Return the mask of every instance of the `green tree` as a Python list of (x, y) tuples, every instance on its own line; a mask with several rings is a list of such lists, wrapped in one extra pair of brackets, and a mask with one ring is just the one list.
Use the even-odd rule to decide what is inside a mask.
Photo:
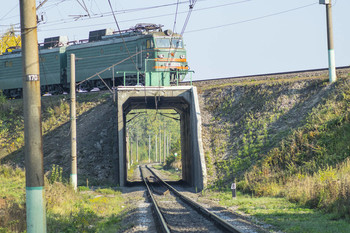
[(10, 48), (16, 48), (21, 47), (21, 36), (16, 34), (15, 30), (12, 28), (10, 29), (8, 29), (7, 32), (2, 35), (0, 39), (0, 50), (1, 54), (5, 52), (7, 50), (11, 51), (12, 49)]
[(159, 133), (161, 133), (162, 142), (160, 143), (162, 148), (162, 154), (164, 150), (164, 132), (169, 137), (168, 141), (169, 149), (169, 154), (173, 154), (176, 153), (181, 154), (181, 141), (179, 115), (173, 110), (132, 110), (127, 116), (127, 128), (132, 146), (132, 153), (134, 158), (136, 151), (136, 143), (137, 137), (139, 144), (139, 156), (140, 160), (148, 161), (148, 153), (149, 135), (151, 135), (151, 151), (152, 155), (151, 159), (154, 160), (155, 152), (155, 135), (157, 135), (157, 151), (159, 151)]

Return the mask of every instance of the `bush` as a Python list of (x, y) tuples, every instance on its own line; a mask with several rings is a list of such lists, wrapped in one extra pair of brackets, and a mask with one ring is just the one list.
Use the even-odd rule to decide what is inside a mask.
[(6, 102), (6, 96), (4, 95), (3, 94), (2, 90), (0, 90), (0, 104), (2, 104)]

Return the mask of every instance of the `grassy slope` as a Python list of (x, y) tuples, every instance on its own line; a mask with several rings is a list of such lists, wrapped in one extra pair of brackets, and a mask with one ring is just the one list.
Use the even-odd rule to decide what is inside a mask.
[[(22, 148), (24, 144), (24, 128), (23, 105), (22, 99), (8, 100), (4, 99), (0, 94), (0, 162), (7, 161), (6, 156)], [(70, 117), (70, 109), (69, 104), (70, 104), (68, 96), (51, 96), (51, 97), (42, 97), (42, 130), (44, 135), (69, 121)], [(82, 114), (95, 107), (105, 100), (107, 96), (96, 93), (96, 94), (79, 95), (77, 98), (77, 116)]]
[[(45, 180), (45, 195), (47, 215), (47, 227), (48, 232), (113, 232), (122, 228), (121, 224), (121, 220), (130, 208), (122, 208), (127, 206), (119, 191), (115, 191), (112, 189), (99, 189), (92, 191), (84, 187), (81, 189), (86, 191), (75, 192), (68, 184), (56, 181), (62, 178), (59, 176), (54, 175)], [(24, 171), (19, 168), (14, 169), (7, 165), (0, 165), (0, 232), (24, 232), (26, 228), (25, 191), (25, 176)]]
[[(127, 206), (120, 193), (110, 189), (91, 191), (75, 193), (66, 183), (56, 182), (59, 176), (62, 181), (62, 174), (57, 174), (57, 172), (51, 172), (54, 176), (48, 177), (45, 183), (48, 232), (56, 232), (57, 228), (64, 232), (115, 232), (115, 230), (121, 228), (120, 224), (122, 217), (127, 211), (120, 206)], [(0, 167), (0, 232), (22, 232), (26, 230), (25, 195), (25, 175), (22, 169), (3, 164)], [(23, 104), (22, 100), (7, 100), (0, 97), (0, 163), (14, 163), (11, 157), (11, 153), (22, 149), (24, 142), (23, 127)], [(69, 99), (63, 96), (51, 96), (53, 97), (43, 98), (42, 103), (43, 135), (68, 122), (70, 118), (69, 114)], [(78, 95), (77, 115), (81, 115), (105, 101), (107, 96), (97, 93), (98, 94)]]
[(291, 203), (284, 198), (276, 197), (252, 197), (249, 195), (244, 195), (238, 192), (236, 199), (232, 199), (230, 190), (229, 192), (207, 192), (203, 197), (204, 199), (209, 198), (215, 201), (219, 200), (219, 202), (222, 206), (234, 208), (235, 211), (244, 215), (248, 214), (255, 217), (250, 219), (257, 224), (265, 226), (271, 232), (302, 233), (343, 233), (350, 232), (350, 224), (345, 219), (335, 221), (335, 214), (326, 214), (319, 211), (302, 206), (296, 203)]
[(307, 80), (272, 80), (256, 82), (240, 83), (222, 86), (210, 87), (201, 90), (205, 108), (201, 110), (211, 118), (204, 120), (204, 132), (209, 132), (209, 138), (203, 139), (210, 142), (206, 149), (206, 155), (212, 183), (217, 187), (227, 187), (236, 177), (239, 182), (239, 188), (252, 192), (256, 195), (275, 196), (284, 196), (293, 201), (313, 207), (317, 207), (336, 212), (340, 217), (349, 215), (350, 166), (347, 160), (350, 153), (349, 143), (350, 133), (349, 110), (350, 104), (350, 82), (349, 77), (343, 77), (335, 84), (329, 85), (327, 78), (315, 78)]

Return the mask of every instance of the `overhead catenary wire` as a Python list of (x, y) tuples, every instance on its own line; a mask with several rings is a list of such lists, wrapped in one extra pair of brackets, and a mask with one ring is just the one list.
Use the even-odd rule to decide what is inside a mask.
[[(136, 8), (128, 9), (120, 11), (106, 12), (98, 14), (90, 15), (90, 17), (87, 15), (83, 15), (79, 18), (81, 19), (84, 18), (91, 19), (105, 17), (111, 16), (113, 13), (117, 14), (132, 13), (134, 12), (148, 10), (160, 8), (173, 6), (177, 4), (175, 3), (171, 3), (169, 4), (165, 4), (147, 7), (141, 8)], [(42, 8), (42, 10), (46, 10), (51, 6), (57, 6), (55, 5), (68, 1), (66, 0), (61, 0), (61, 2), (52, 4)], [(68, 19), (60, 19), (60, 20), (52, 21), (61, 24), (66, 22), (61, 22), (66, 20)], [(6, 20), (12, 18), (17, 18), (20, 16), (18, 15), (14, 16), (12, 16), (4, 20)], [(187, 3), (187, 1), (183, 1), (178, 4), (183, 4)], [(1, 26), (11, 26), (9, 25), (0, 25)], [(209, 1), (207, 0), (200, 0), (203, 1)], [(75, 19), (72, 20), (75, 21)], [(20, 24), (18, 23), (17, 23), (18, 25)]]
[[(181, 36), (182, 37), (185, 31), (191, 15), (192, 11), (197, 0), (190, 0), (189, 10), (187, 16), (180, 34)], [(170, 42), (170, 46), (168, 56), (168, 60), (171, 52), (172, 46), (172, 44), (173, 37), (172, 35)], [(174, 49), (173, 55), (174, 54), (175, 54), (178, 48), (177, 44)], [(177, 12), (176, 13), (177, 15)]]
[(191, 33), (203, 31), (209, 30), (216, 29), (220, 28), (234, 25), (239, 24), (245, 23), (258, 20), (264, 19), (270, 17), (287, 13), (305, 8), (318, 4), (319, 3), (314, 3), (310, 4), (298, 7), (283, 11), (262, 16), (250, 19), (244, 20), (239, 21), (227, 24), (220, 25), (209, 27), (198, 29), (191, 30), (186, 32), (186, 34)]
[[(146, 113), (147, 115), (147, 112), (139, 112), (134, 114), (136, 115), (134, 116), (130, 119), (125, 122), (128, 123), (138, 117), (141, 116), (141, 115)], [(128, 113), (131, 114), (133, 113)]]
[[(61, 30), (72, 29), (76, 28), (76, 26), (70, 27), (54, 28), (50, 29), (44, 29), (42, 28), (51, 27), (57, 25), (59, 25), (71, 23), (78, 22), (86, 20), (90, 20), (107, 17), (111, 15), (110, 14), (102, 13), (101, 14), (93, 16), (89, 17), (91, 18), (79, 17), (79, 20), (73, 19), (71, 19), (73, 18), (56, 20), (49, 23), (47, 23), (40, 25), (39, 30), (42, 31), (52, 31)], [(224, 7), (232, 5), (235, 5), (248, 2), (254, 0), (245, 0), (237, 2), (216, 5), (208, 7), (200, 8), (193, 9), (193, 11), (197, 11), (210, 10), (217, 8)], [(127, 20), (121, 20), (118, 22), (130, 22), (156, 18), (172, 16), (168, 13), (165, 14), (163, 14), (146, 17), (136, 18), (131, 19)], [(113, 23), (109, 23), (103, 22), (105, 23), (94, 24), (82, 25), (78, 27), (82, 28), (87, 27), (91, 28), (93, 26), (100, 26), (108, 24), (112, 24)], [(116, 15), (117, 14), (131, 13), (133, 11), (125, 10), (128, 12), (120, 11), (115, 11)], [(189, 12), (187, 11), (180, 11), (176, 14), (186, 14)], [(174, 4), (170, 4), (172, 5), (167, 4), (169, 5), (161, 5), (162, 7), (166, 7), (176, 5)], [(179, 2), (179, 5), (184, 3), (186, 2)], [(1, 26), (11, 26), (9, 25), (0, 25)], [(63, 2), (66, 0), (62, 0), (61, 4)], [(18, 24), (20, 23), (16, 24), (14, 25), (20, 25)], [(59, 3), (55, 4), (58, 5)]]
[(8, 15), (15, 9), (19, 7), (19, 3), (17, 3), (14, 7), (9, 10), (5, 15), (0, 18), (0, 20), (2, 20)]
[(84, 0), (81, 0), (82, 2), (81, 4), (80, 0), (77, 0), (76, 0), (83, 9), (87, 12), (89, 18), (90, 17), (91, 17), (88, 9), (86, 5)]
[(109, 5), (112, 12), (113, 17), (119, 32), (119, 34), (123, 42), (124, 46), (125, 47), (128, 54), (132, 62), (135, 66), (136, 69), (139, 73), (139, 69), (133, 58), (133, 56), (131, 56), (131, 54), (127, 46), (124, 38), (121, 32), (121, 30), (118, 22), (113, 10), (113, 8), (111, 4), (110, 0), (108, 0)]
[(158, 114), (164, 117), (179, 121), (180, 121), (180, 118), (179, 118), (168, 116), (168, 114), (165, 114), (161, 112), (158, 113)]

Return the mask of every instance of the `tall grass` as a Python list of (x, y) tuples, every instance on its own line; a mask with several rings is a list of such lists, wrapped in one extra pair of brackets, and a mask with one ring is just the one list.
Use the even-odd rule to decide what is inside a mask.
[(329, 85), (327, 80), (319, 79), (304, 81), (295, 80), (290, 82), (262, 82), (257, 85), (250, 84), (227, 86), (223, 89), (208, 91), (206, 101), (211, 104), (206, 106), (206, 110), (212, 114), (212, 120), (208, 127), (211, 134), (211, 154), (217, 169), (217, 177), (214, 187), (226, 189), (235, 177), (239, 178), (238, 188), (258, 196), (283, 196), (294, 202), (336, 213), (340, 217), (350, 216), (350, 208), (348, 195), (350, 183), (349, 177), (350, 137), (350, 78), (346, 77), (338, 80), (335, 84)]
[(284, 191), (287, 198), (292, 201), (311, 207), (323, 209), (327, 211), (337, 213), (337, 217), (349, 217), (350, 215), (350, 160), (348, 157), (344, 162), (334, 168), (328, 167), (320, 170), (312, 175), (306, 175), (298, 174), (292, 177), (286, 182)]
[[(90, 190), (81, 192), (75, 192), (73, 188), (67, 183), (61, 182), (62, 178), (59, 167), (53, 165), (53, 170), (49, 176), (45, 178), (45, 194), (48, 232), (111, 232), (121, 227), (120, 223), (124, 212), (123, 206), (127, 206), (120, 192), (113, 189), (99, 189), (95, 191)], [(6, 165), (0, 165), (0, 232), (25, 232), (26, 228), (25, 191), (25, 175), (23, 170)]]
[(25, 177), (23, 170), (19, 168), (14, 168), (8, 165), (0, 165), (0, 232), (22, 232), (26, 229), (26, 225), (24, 219), (26, 219), (25, 202), (25, 196), (24, 192), (25, 188)]
[(279, 145), (268, 152), (259, 163), (252, 167), (251, 171), (245, 174), (245, 179), (241, 184), (243, 189), (251, 191), (257, 195), (261, 195), (284, 196), (291, 200), (311, 207), (318, 208), (337, 213), (341, 217), (350, 216), (349, 194), (350, 182), (350, 168), (349, 163), (350, 149), (349, 145), (350, 137), (350, 89), (349, 80), (345, 79), (338, 82), (333, 92), (324, 103), (316, 107), (312, 110), (302, 126), (293, 131), (292, 135), (284, 139)]

